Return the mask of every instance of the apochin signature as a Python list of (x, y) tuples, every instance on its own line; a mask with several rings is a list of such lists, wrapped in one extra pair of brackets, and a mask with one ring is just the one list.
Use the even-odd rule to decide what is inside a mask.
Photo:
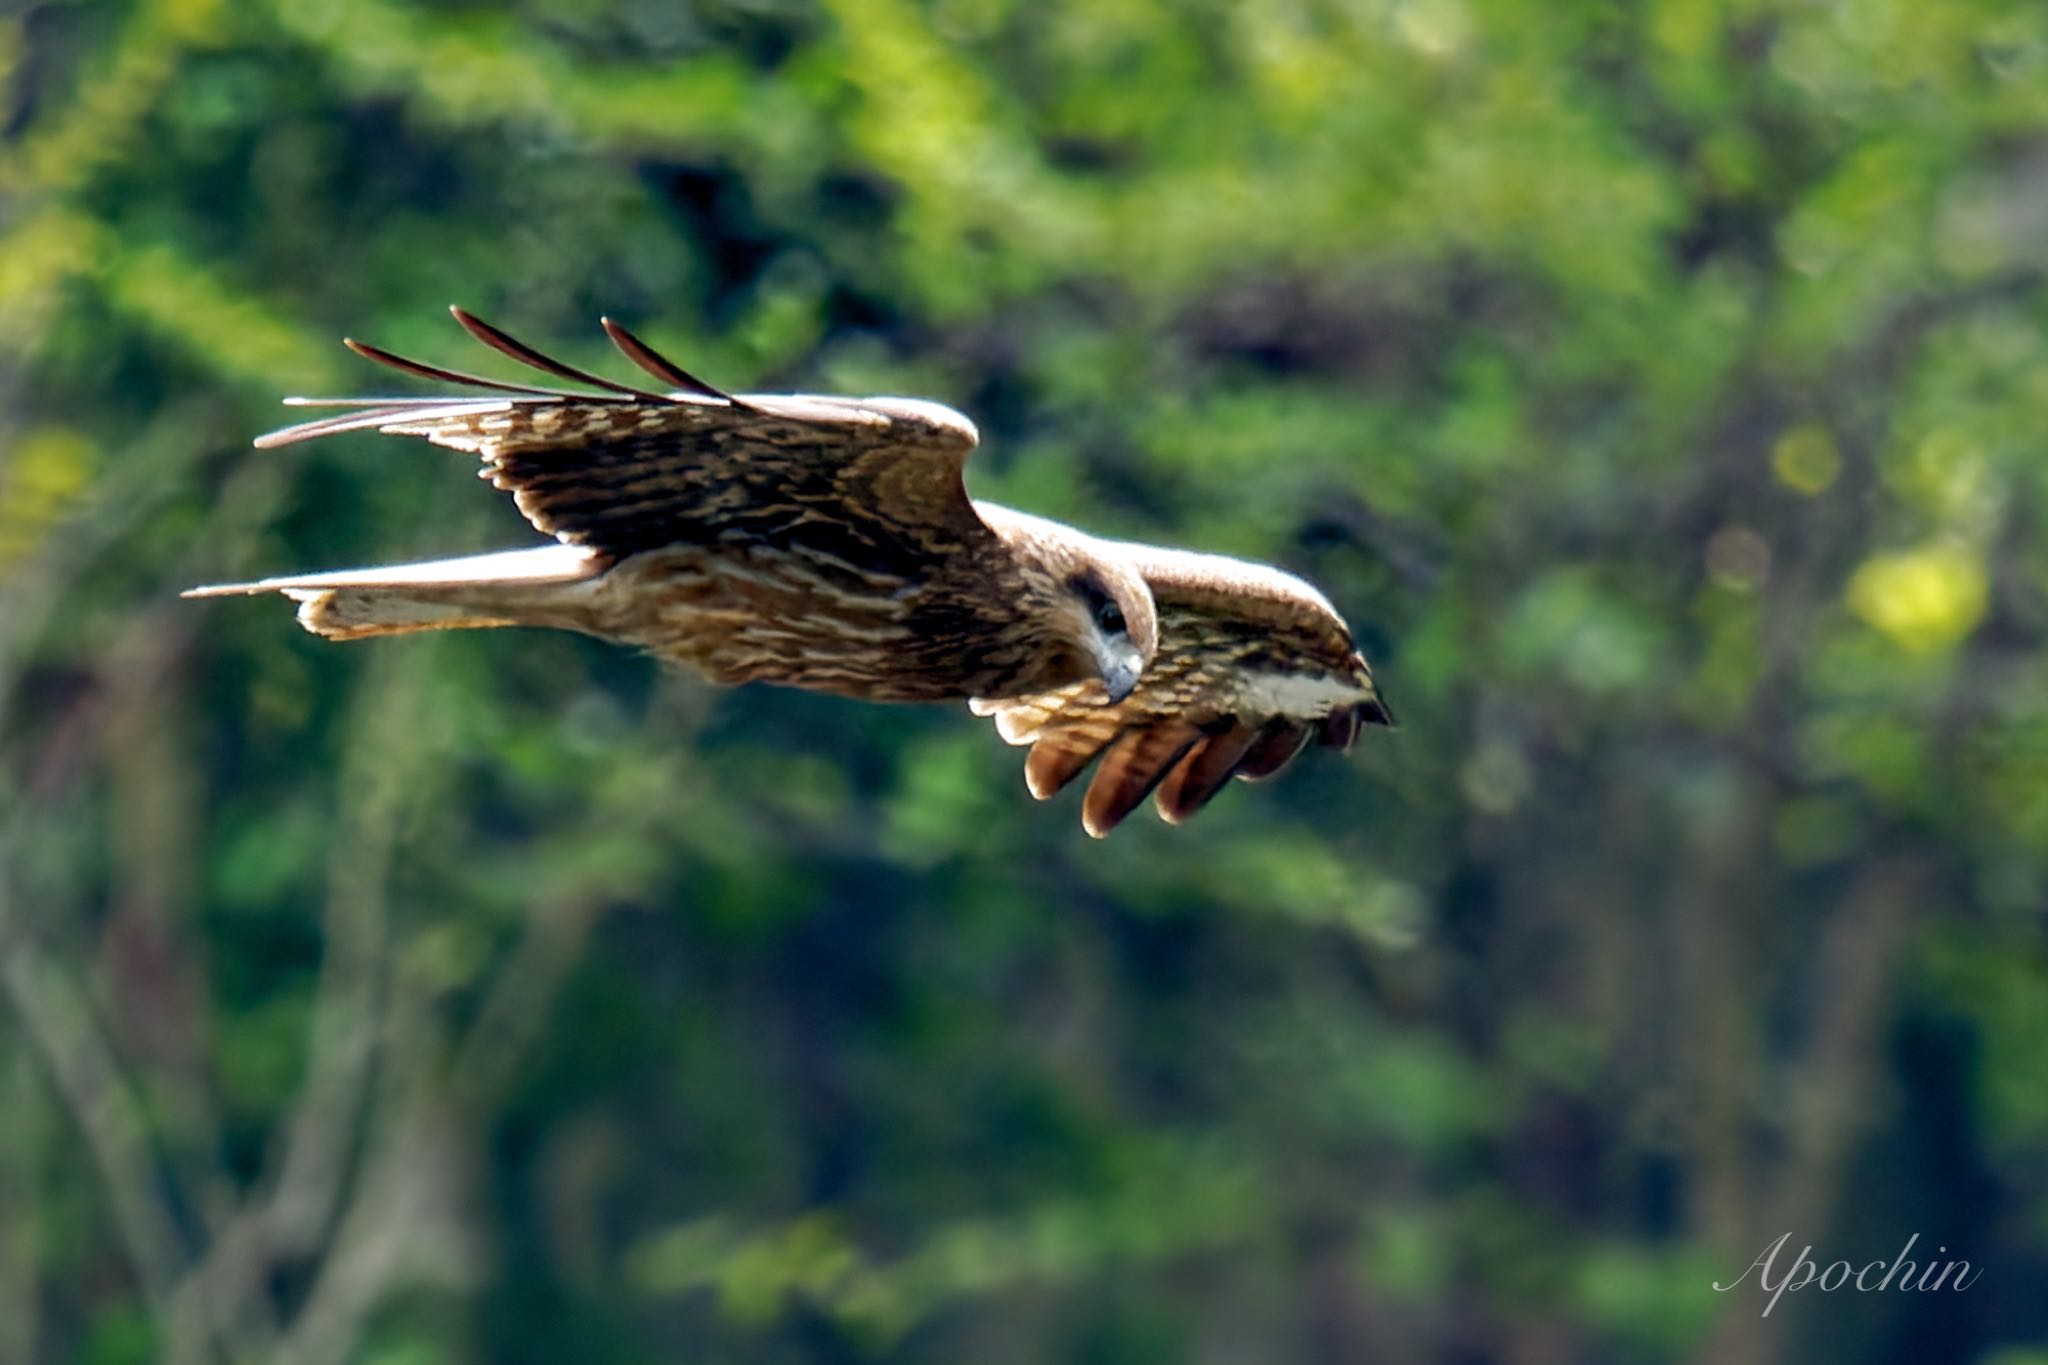
[[(1871, 1261), (1859, 1268), (1842, 1259), (1821, 1267), (1811, 1259), (1812, 1246), (1803, 1247), (1781, 1277), (1772, 1282), (1774, 1262), (1791, 1235), (1789, 1231), (1768, 1245), (1736, 1279), (1725, 1284), (1715, 1280), (1713, 1289), (1726, 1293), (1744, 1282), (1752, 1271), (1757, 1271), (1757, 1286), (1771, 1295), (1760, 1316), (1769, 1316), (1783, 1294), (1813, 1286), (1827, 1293), (1850, 1287), (1862, 1292), (1965, 1290), (1981, 1276), (1982, 1269), (1965, 1260), (1927, 1260), (1924, 1265), (1905, 1259), (1919, 1239), (1919, 1233), (1912, 1234), (1891, 1262)], [(1947, 1247), (1939, 1246), (1936, 1254), (1946, 1254)]]

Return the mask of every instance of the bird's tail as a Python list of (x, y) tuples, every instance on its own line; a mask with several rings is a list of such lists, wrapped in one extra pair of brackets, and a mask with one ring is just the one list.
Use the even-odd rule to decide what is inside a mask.
[(308, 630), (329, 639), (346, 640), (426, 630), (531, 625), (577, 628), (581, 623), (578, 607), (609, 561), (581, 545), (553, 544), (533, 548), (428, 562), (273, 578), (247, 583), (204, 586), (184, 592), (185, 598), (280, 593), (299, 603), (298, 621)]

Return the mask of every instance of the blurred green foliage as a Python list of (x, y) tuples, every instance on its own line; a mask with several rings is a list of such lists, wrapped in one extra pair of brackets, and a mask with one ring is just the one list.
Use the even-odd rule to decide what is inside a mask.
[[(421, 1), (41, 0), (0, 17), (0, 1117), (0, 1361), (1500, 1361), (2035, 1360), (2048, 1264), (2048, 537), (2048, 10), (2030, 0), (1277, 0), (1249, 6), (1134, 0)], [(1221, 801), (1187, 830), (1139, 819), (1102, 845), (1023, 793), (1017, 755), (967, 715), (704, 687), (588, 641), (504, 632), (336, 647), (300, 634), (274, 603), (179, 603), (188, 583), (519, 543), (525, 528), (444, 454), (369, 436), (257, 455), (279, 394), (383, 385), (331, 343), (342, 332), (466, 365), (453, 299), (582, 364), (611, 365), (593, 319), (607, 311), (721, 385), (930, 395), (981, 422), (974, 491), (1102, 531), (1278, 560), (1318, 581), (1360, 629), (1404, 728)], [(1986, 1269), (1964, 1294), (1763, 1296), (1713, 1291), (1786, 1230), (1825, 1259), (1889, 1257), (1912, 1233)]]

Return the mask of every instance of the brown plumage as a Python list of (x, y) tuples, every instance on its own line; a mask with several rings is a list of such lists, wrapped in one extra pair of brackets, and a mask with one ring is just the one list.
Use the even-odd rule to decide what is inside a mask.
[(606, 328), (623, 353), (674, 389), (662, 394), (618, 384), (547, 358), (458, 309), (455, 318), (477, 338), (523, 363), (598, 391), (566, 392), (483, 379), (350, 342), (366, 358), (436, 381), (490, 390), (490, 396), (335, 400), (346, 411), (259, 438), (265, 448), (362, 428), (411, 435), (482, 456), (483, 471), (555, 545), (449, 561), (283, 578), (197, 590), (200, 594), (279, 591), (298, 599), (306, 628), (337, 640), (452, 627), (538, 625), (574, 629), (643, 647), (725, 683), (769, 681), (877, 700), (942, 700), (984, 694), (1015, 696), (1088, 678), (1125, 693), (1154, 647), (1153, 613), (1142, 579), (1080, 531), (970, 502), (961, 472), (977, 436), (968, 420), (941, 406), (907, 400), (725, 394), (687, 374), (612, 322)]
[(565, 390), (502, 382), (426, 364), (350, 340), (359, 355), (417, 376), (485, 394), (287, 402), (345, 410), (259, 438), (264, 448), (360, 429), (416, 436), (482, 457), (482, 471), (553, 544), (450, 560), (278, 578), (192, 590), (191, 597), (278, 591), (300, 602), (300, 623), (327, 638), (350, 639), (428, 629), (532, 625), (576, 630), (644, 648), (725, 683), (765, 681), (877, 700), (974, 699), (1012, 741), (1035, 744), (1026, 769), (1034, 792), (1048, 796), (1109, 747), (1083, 807), (1089, 831), (1104, 834), (1159, 784), (1161, 814), (1183, 820), (1229, 778), (1276, 771), (1312, 732), (1340, 747), (1383, 710), (1341, 620), (1307, 584), (1262, 566), (1099, 540), (1070, 527), (968, 498), (961, 475), (977, 435), (966, 417), (936, 404), (906, 399), (727, 394), (681, 369), (609, 319), (603, 325), (620, 352), (666, 387), (658, 391), (623, 385), (554, 360), (456, 308), (455, 319), (478, 340), (525, 365), (588, 388)]
[(1004, 740), (1029, 747), (1026, 782), (1040, 800), (1052, 796), (1100, 759), (1082, 802), (1087, 832), (1102, 838), (1151, 794), (1163, 819), (1176, 824), (1190, 819), (1234, 777), (1255, 781), (1274, 775), (1310, 743), (1348, 750), (1363, 724), (1391, 725), (1392, 719), (1344, 622), (1318, 591), (1278, 569), (1226, 558), (1127, 543), (1109, 546), (1144, 577), (1157, 607), (1159, 648), (1131, 695), (1114, 703), (1099, 685), (1084, 681), (1030, 697), (975, 700), (975, 712), (993, 717)]

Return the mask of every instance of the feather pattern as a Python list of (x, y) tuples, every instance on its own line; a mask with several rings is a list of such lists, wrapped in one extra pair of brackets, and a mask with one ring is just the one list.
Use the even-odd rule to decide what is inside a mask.
[(1083, 682), (1036, 696), (976, 701), (975, 712), (992, 717), (1003, 740), (1028, 747), (1026, 782), (1035, 797), (1047, 799), (1101, 759), (1083, 804), (1083, 824), (1094, 836), (1102, 837), (1156, 789), (1159, 814), (1170, 823), (1182, 823), (1208, 803), (1232, 777), (1258, 781), (1282, 771), (1311, 741), (1343, 751), (1354, 742), (1362, 724), (1391, 724), (1391, 718), (1341, 616), (1306, 582), (1266, 566), (1212, 556), (1118, 543), (1152, 591), (1159, 616), (1159, 647), (1139, 687), (1121, 702), (1110, 705), (1099, 684)]
[(1082, 817), (1085, 830), (1093, 837), (1103, 838), (1144, 801), (1173, 767), (1201, 738), (1201, 730), (1183, 721), (1169, 719), (1155, 725), (1130, 729), (1118, 738), (1103, 757), (1084, 796)]
[(661, 355), (612, 318), (600, 318), (600, 324), (614, 344), (628, 359), (656, 378), (670, 383), (676, 391), (744, 407), (737, 398), (714, 387), (678, 366), (666, 357)]
[(1191, 818), (1234, 776), (1252, 781), (1280, 771), (1311, 741), (1343, 750), (1365, 724), (1391, 721), (1346, 625), (1324, 598), (1300, 579), (1259, 564), (1093, 538), (1071, 527), (968, 498), (962, 472), (978, 438), (971, 421), (921, 400), (726, 393), (690, 373), (608, 318), (602, 327), (622, 356), (667, 389), (622, 384), (547, 355), (457, 307), (453, 318), (478, 344), (572, 389), (509, 381), (427, 363), (351, 339), (347, 346), (374, 364), (467, 392), (286, 402), (336, 410), (258, 438), (265, 449), (363, 429), (416, 437), (479, 457), (482, 474), (555, 544), (429, 563), (286, 576), (194, 590), (190, 596), (277, 592), (300, 602), (300, 623), (329, 639), (353, 639), (418, 630), (524, 625), (570, 629), (641, 647), (725, 683), (764, 681), (877, 700), (969, 699), (1009, 743), (1030, 746), (1024, 770), (1032, 794), (1047, 799), (1097, 765), (1081, 803), (1084, 827), (1100, 838), (1151, 796), (1168, 822)]
[[(1130, 624), (1133, 654), (1150, 652), (1153, 608), (1142, 580), (1096, 540), (1066, 526), (972, 503), (964, 488), (963, 467), (978, 438), (971, 421), (944, 406), (909, 399), (729, 394), (692, 375), (609, 318), (605, 334), (635, 368), (675, 387), (664, 393), (616, 382), (545, 354), (458, 307), (454, 320), (477, 342), (527, 368), (581, 387), (572, 390), (511, 382), (419, 361), (352, 339), (349, 348), (380, 366), (475, 393), (287, 402), (341, 409), (258, 438), (263, 449), (364, 429), (415, 437), (480, 457), (483, 477), (506, 492), (536, 529), (589, 554), (597, 581), (568, 595), (508, 584), (495, 612), (491, 585), (464, 585), (459, 606), (471, 623), (564, 625), (641, 646), (723, 682), (768, 681), (882, 700), (936, 700), (983, 694), (1009, 696), (1101, 673), (1103, 648), (1079, 583), (1113, 598)], [(456, 621), (446, 585), (429, 581), (313, 589), (281, 578), (219, 591), (341, 592), (300, 617), (308, 628), (343, 639), (374, 633), (383, 622), (435, 629)]]
[(1233, 721), (1219, 733), (1210, 734), (1192, 748), (1166, 776), (1158, 789), (1157, 807), (1162, 818), (1173, 824), (1183, 823), (1195, 814), (1226, 786), (1254, 741), (1255, 733), (1242, 722)]

